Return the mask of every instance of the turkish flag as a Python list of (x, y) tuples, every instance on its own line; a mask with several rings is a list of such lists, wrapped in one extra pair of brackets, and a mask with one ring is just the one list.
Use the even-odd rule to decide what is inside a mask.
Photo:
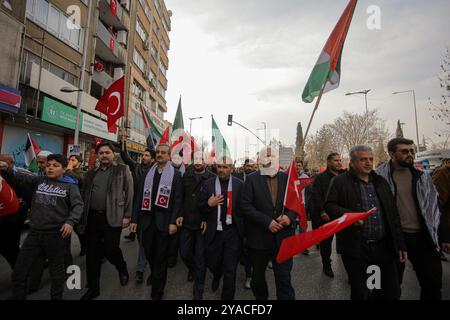
[(111, 0), (110, 3), (111, 11), (113, 16), (116, 16), (117, 14), (117, 4), (116, 0)]
[(363, 213), (347, 213), (339, 218), (321, 226), (320, 228), (284, 239), (279, 250), (277, 257), (277, 263), (282, 263), (287, 260), (304, 251), (310, 247), (316, 244), (358, 221), (366, 218), (375, 212), (377, 208), (374, 208), (367, 212)]
[(284, 202), (284, 206), (287, 210), (295, 212), (299, 218), (302, 229), (306, 230), (307, 223), (306, 214), (305, 210), (302, 210), (301, 205), (301, 192), (299, 192), (298, 186), (300, 183), (296, 169), (294, 160), (293, 160), (288, 170), (288, 179), (285, 193)]
[(98, 102), (95, 109), (96, 110), (106, 115), (107, 119), (108, 132), (113, 133), (117, 133), (117, 128), (116, 121), (124, 116), (124, 104), (125, 82), (125, 77), (123, 76), (112, 84), (105, 92), (104, 94)]
[(300, 223), (303, 230), (303, 231), (307, 231), (308, 224), (307, 223), (307, 217), (305, 205), (305, 200), (303, 196), (303, 191), (308, 185), (314, 181), (314, 178), (300, 178), (297, 185), (299, 197), (300, 197)]
[(1, 176), (0, 177), (0, 218), (15, 214), (18, 210), (19, 208), (19, 200), (18, 202), (17, 196), (15, 192)]

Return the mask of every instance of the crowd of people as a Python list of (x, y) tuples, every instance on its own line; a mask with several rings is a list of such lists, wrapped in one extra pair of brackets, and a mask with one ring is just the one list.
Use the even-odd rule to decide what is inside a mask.
[[(239, 262), (245, 266), (245, 289), (251, 289), (256, 300), (267, 300), (269, 296), (265, 270), (271, 267), (275, 279), (277, 300), (292, 300), (296, 298), (291, 279), (293, 259), (277, 264), (276, 257), (283, 240), (305, 230), (299, 228), (298, 215), (284, 207), (284, 198), (289, 176), (279, 168), (276, 149), (268, 146), (261, 150), (257, 163), (247, 158), (241, 171), (234, 168), (234, 162), (229, 157), (219, 157), (214, 165), (207, 165), (201, 155), (194, 155), (193, 164), (185, 166), (178, 155), (171, 155), (170, 145), (160, 143), (155, 150), (146, 149), (139, 164), (130, 157), (125, 146), (120, 147), (120, 156), (116, 156), (117, 146), (102, 141), (97, 147), (98, 162), (96, 167), (87, 171), (82, 169), (83, 159), (75, 154), (68, 159), (62, 155), (46, 153), (38, 155), (39, 172), (31, 175), (15, 167), (11, 157), (0, 157), (0, 173), (21, 199), (21, 206), (15, 215), (0, 219), (0, 251), (12, 268), (13, 299), (25, 299), (29, 293), (39, 289), (42, 273), (47, 264), (51, 275), (51, 299), (63, 299), (66, 268), (72, 264), (71, 242), (72, 232), (78, 235), (81, 247), (80, 255), (86, 256), (87, 289), (81, 300), (92, 300), (101, 295), (100, 281), (102, 265), (106, 260), (117, 269), (120, 286), (126, 286), (129, 280), (129, 261), (125, 260), (120, 245), (123, 228), (129, 228), (128, 240), (137, 240), (139, 247), (135, 278), (136, 283), (142, 284), (147, 263), (151, 271), (146, 283), (151, 286), (151, 299), (163, 300), (169, 267), (175, 266), (179, 255), (187, 268), (187, 281), (193, 283), (192, 296), (195, 301), (203, 299), (207, 270), (213, 274), (212, 290), (217, 291), (222, 281), (221, 299), (234, 300), (236, 288), (236, 274)], [(390, 160), (375, 168), (372, 148), (365, 145), (354, 146), (349, 153), (349, 170), (343, 170), (341, 154), (329, 153), (325, 172), (312, 169), (311, 176), (315, 180), (304, 190), (302, 198), (314, 229), (351, 212), (364, 212), (376, 207), (376, 212), (336, 234), (336, 247), (348, 276), (352, 299), (400, 299), (402, 279), (406, 261), (411, 261), (421, 289), (421, 299), (441, 299), (443, 252), (450, 253), (450, 163), (448, 159), (432, 176), (414, 167), (414, 141), (396, 137), (387, 145)], [(324, 275), (334, 278), (331, 258), (333, 235), (319, 244)], [(381, 271), (381, 288), (371, 289), (367, 286), (367, 267), (377, 265)], [(308, 178), (301, 159), (296, 159), (296, 168), (300, 179)], [(30, 227), (25, 240), (20, 244), (20, 237), (26, 218)]]

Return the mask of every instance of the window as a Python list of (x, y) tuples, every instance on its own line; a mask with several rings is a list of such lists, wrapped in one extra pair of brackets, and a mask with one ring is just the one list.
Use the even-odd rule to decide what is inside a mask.
[(140, 19), (137, 19), (136, 24), (136, 30), (138, 34), (142, 40), (142, 41), (146, 41), (148, 37), (147, 33), (146, 33), (142, 24), (139, 20)]
[(27, 0), (26, 9), (27, 16), (28, 15), (33, 15), (33, 9), (34, 1), (32, 0)]
[(49, 19), (48, 25), (49, 29), (55, 32), (58, 32), (59, 28), (59, 24), (60, 14), (59, 10), (52, 6), (51, 6), (50, 10)]
[(75, 49), (81, 50), (82, 34), (80, 26), (68, 29), (68, 19), (63, 12), (62, 12), (53, 5), (48, 3), (46, 0), (27, 0), (27, 17), (31, 20), (37, 22), (45, 29)]
[(48, 14), (49, 5), (47, 1), (45, 0), (36, 0), (35, 6), (36, 4), (35, 11), (35, 16), (37, 20), (38, 21), (43, 24), (47, 24), (47, 20)]
[(144, 59), (140, 53), (136, 50), (134, 50), (133, 55), (133, 60), (135, 63), (139, 68), (142, 72), (144, 72), (146, 64), (145, 60)]

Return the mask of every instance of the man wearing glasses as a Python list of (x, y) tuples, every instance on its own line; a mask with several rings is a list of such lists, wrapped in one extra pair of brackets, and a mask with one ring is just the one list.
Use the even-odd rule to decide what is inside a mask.
[[(431, 176), (419, 170), (414, 167), (414, 148), (413, 141), (405, 138), (395, 138), (388, 142), (388, 150), (391, 160), (377, 168), (376, 172), (387, 180), (395, 197), (406, 244), (409, 259), (413, 265), (421, 288), (421, 299), (441, 299), (442, 275), (442, 268), (439, 251), (450, 252), (450, 236), (445, 213), (440, 211), (438, 201), (438, 194), (433, 184)], [(405, 266), (404, 262), (400, 266), (400, 282)]]

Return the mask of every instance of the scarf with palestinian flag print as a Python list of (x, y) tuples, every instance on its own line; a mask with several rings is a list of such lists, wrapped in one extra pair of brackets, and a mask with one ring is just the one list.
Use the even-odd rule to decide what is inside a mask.
[[(172, 186), (175, 170), (172, 165), (168, 162), (163, 169), (155, 201), (155, 205), (164, 208), (168, 209), (170, 202), (170, 198)], [(143, 198), (141, 206), (141, 210), (146, 211), (152, 211), (152, 205), (151, 200), (153, 184), (155, 173), (158, 167), (155, 163), (148, 173), (145, 179), (144, 187), (143, 192)]]
[[(231, 225), (232, 223), (232, 210), (233, 202), (232, 181), (233, 177), (231, 175), (228, 182), (227, 195), (227, 206), (226, 221), (226, 225)], [(217, 230), (223, 230), (221, 218), (221, 213), (222, 205), (218, 205), (217, 208)], [(216, 177), (215, 184), (215, 190), (216, 196), (220, 195), (222, 194), (221, 185), (219, 178), (220, 177)]]

